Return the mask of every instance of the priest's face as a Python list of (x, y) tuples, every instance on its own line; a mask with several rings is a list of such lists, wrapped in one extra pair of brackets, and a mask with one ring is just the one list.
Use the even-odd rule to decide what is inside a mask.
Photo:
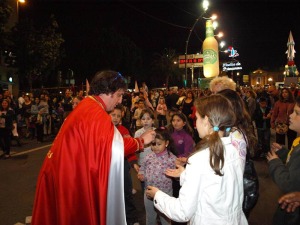
[(122, 99), (124, 92), (124, 90), (120, 89), (115, 92), (110, 94), (104, 94), (100, 95), (100, 96), (104, 102), (106, 106), (106, 111), (112, 111), (115, 107), (117, 105), (122, 103)]

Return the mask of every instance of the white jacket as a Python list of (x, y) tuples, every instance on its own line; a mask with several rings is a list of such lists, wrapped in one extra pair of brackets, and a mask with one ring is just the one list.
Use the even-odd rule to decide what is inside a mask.
[(222, 171), (223, 176), (216, 175), (209, 163), (209, 150), (208, 148), (198, 152), (189, 158), (189, 162), (186, 167), (185, 171), (180, 175), (180, 181), (182, 186), (178, 198), (171, 197), (161, 191), (157, 192), (154, 199), (154, 206), (174, 221), (181, 222), (189, 221), (189, 225), (247, 225), (248, 223), (242, 210), (243, 196), (243, 182), (244, 160), (244, 156), (240, 156), (239, 151), (231, 143), (231, 137), (224, 137), (222, 140), (225, 147), (224, 164)]

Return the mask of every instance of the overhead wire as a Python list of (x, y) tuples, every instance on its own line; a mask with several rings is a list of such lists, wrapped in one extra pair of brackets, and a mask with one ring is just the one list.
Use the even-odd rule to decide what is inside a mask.
[(185, 29), (191, 29), (191, 27), (182, 26), (177, 24), (172, 23), (159, 18), (145, 12), (133, 6), (127, 2), (123, 0), (118, 0), (121, 2), (131, 8), (149, 17), (151, 17), (151, 18), (161, 22), (169, 25), (175, 27)]

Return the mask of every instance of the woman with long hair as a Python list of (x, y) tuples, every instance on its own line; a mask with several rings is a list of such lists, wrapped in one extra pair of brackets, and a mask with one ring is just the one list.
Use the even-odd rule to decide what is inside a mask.
[[(289, 117), (293, 112), (295, 104), (294, 96), (293, 95), (291, 91), (287, 88), (281, 88), (279, 96), (279, 100), (275, 102), (272, 114), (271, 121), (271, 128), (274, 129), (278, 126), (282, 124), (286, 125), (288, 127), (289, 125)], [(276, 143), (283, 145), (285, 145), (285, 139), (287, 135), (288, 145), (288, 149), (290, 149), (292, 145), (294, 139), (296, 138), (297, 134), (296, 132), (288, 128), (287, 131), (286, 133), (282, 133), (276, 132)]]

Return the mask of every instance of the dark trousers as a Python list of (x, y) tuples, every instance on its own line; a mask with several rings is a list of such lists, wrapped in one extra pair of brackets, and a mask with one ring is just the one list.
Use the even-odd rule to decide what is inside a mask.
[(259, 129), (258, 127), (257, 131), (258, 145), (260, 151), (261, 149), (261, 153), (266, 153), (270, 151), (270, 142), (271, 132), (270, 128), (263, 129)]
[(288, 149), (291, 149), (292, 144), (294, 140), (297, 136), (297, 133), (295, 131), (288, 129), (287, 133), (285, 134), (277, 134), (276, 132), (276, 141), (278, 144), (285, 145), (285, 137), (287, 134), (288, 144)]
[(124, 192), (125, 204), (126, 218), (127, 224), (132, 224), (138, 221), (137, 216), (137, 211), (135, 206), (134, 203), (132, 191), (132, 181), (130, 172), (130, 168), (131, 168), (129, 163), (126, 158), (124, 161)]
[(10, 153), (11, 137), (11, 130), (9, 129), (4, 128), (0, 128), (0, 139), (1, 145), (0, 145), (4, 153), (4, 154), (9, 155)]

